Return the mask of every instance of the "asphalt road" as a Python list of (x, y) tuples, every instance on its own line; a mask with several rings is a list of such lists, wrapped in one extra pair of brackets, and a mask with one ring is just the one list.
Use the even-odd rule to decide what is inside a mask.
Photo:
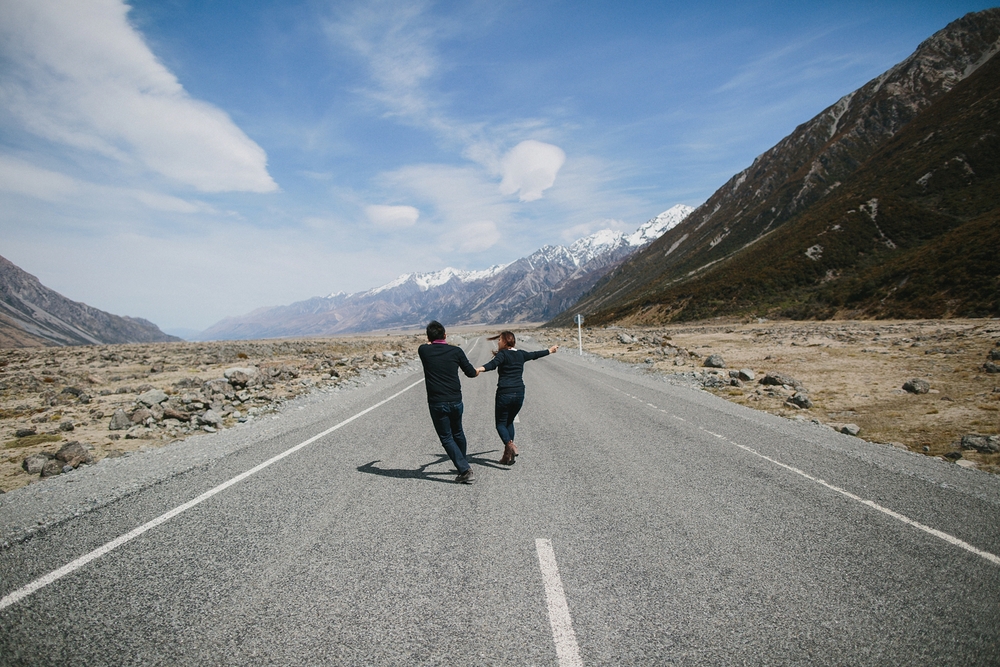
[[(1000, 478), (748, 409), (565, 349), (526, 365), (527, 399), (518, 424), (519, 462), (510, 468), (496, 464), (503, 449), (491, 423), (495, 373), (463, 381), (466, 426), (477, 482), (461, 486), (432, 429), (418, 372), (351, 400), (318, 402), (292, 427), (0, 550), (0, 664), (9, 665), (330, 665), (600, 665), (665, 664), (1000, 665)], [(486, 341), (466, 344), (477, 366), (490, 358)]]

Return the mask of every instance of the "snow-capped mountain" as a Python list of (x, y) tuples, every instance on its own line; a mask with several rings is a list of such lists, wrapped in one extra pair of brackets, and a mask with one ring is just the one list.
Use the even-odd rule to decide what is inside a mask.
[(224, 319), (203, 332), (198, 339), (240, 339), (326, 335), (425, 325), (430, 319), (437, 319), (449, 325), (536, 322), (549, 319), (570, 306), (605, 274), (624, 259), (684, 219), (694, 208), (678, 204), (647, 222), (630, 234), (604, 229), (567, 245), (546, 246), (514, 262), (477, 271), (462, 270), (449, 267), (435, 272), (404, 274), (380, 287), (354, 294), (336, 293), (284, 306), (258, 309), (246, 315)]

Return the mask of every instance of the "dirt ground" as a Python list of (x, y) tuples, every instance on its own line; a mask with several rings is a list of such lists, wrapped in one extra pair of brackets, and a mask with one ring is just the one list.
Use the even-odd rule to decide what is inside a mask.
[[(159, 447), (197, 432), (211, 432), (274, 410), (284, 401), (317, 388), (332, 388), (358, 377), (361, 372), (378, 372), (413, 360), (422, 338), (413, 334), (345, 338), (194, 343), (176, 343), (0, 349), (0, 490), (6, 492), (42, 479), (38, 473), (30, 474), (21, 466), (27, 457), (40, 454), (53, 456), (67, 443), (77, 441), (90, 448), (93, 462), (150, 447)], [(222, 381), (228, 395), (213, 393), (205, 382), (222, 379), (227, 368), (252, 367), (271, 372), (264, 383), (238, 391)], [(163, 405), (172, 411), (143, 411), (138, 396), (158, 388), (170, 397)], [(111, 417), (119, 408), (134, 418), (126, 429), (110, 430)], [(214, 409), (222, 421), (207, 425), (197, 418), (207, 409)]]
[[(872, 442), (888, 443), (1000, 474), (1000, 455), (961, 448), (961, 437), (968, 434), (1000, 435), (1000, 373), (985, 372), (991, 352), (1000, 358), (1000, 320), (945, 320), (941, 321), (731, 322), (716, 321), (649, 328), (585, 328), (582, 333), (584, 351), (642, 366), (650, 372), (696, 376), (722, 398), (782, 416), (814, 420), (839, 430), (850, 423), (859, 427), (858, 436)], [(43, 478), (21, 468), (26, 457), (41, 453), (51, 456), (69, 442), (78, 441), (91, 448), (94, 461), (176, 441), (196, 432), (225, 427), (276, 409), (285, 401), (309, 390), (333, 388), (365, 372), (378, 372), (416, 359), (416, 347), (424, 341), (423, 332), (317, 339), (0, 349), (0, 490), (9, 491)], [(190, 411), (190, 420), (146, 417), (126, 430), (111, 431), (108, 424), (118, 408), (134, 416), (142, 414), (138, 396), (156, 388), (170, 396), (163, 405)], [(233, 367), (253, 367), (273, 372), (266, 383), (228, 395), (212, 394), (208, 386)], [(543, 329), (530, 325), (513, 328), (548, 346), (557, 342), (569, 353), (577, 348), (577, 329)], [(763, 386), (758, 381), (768, 373), (779, 373), (801, 383), (800, 387)], [(219, 411), (223, 420), (213, 426), (202, 425), (193, 406)], [(903, 384), (915, 377), (929, 382), (929, 391), (920, 395), (904, 391)], [(497, 332), (499, 327), (455, 328), (452, 338)], [(798, 391), (808, 394), (813, 406), (803, 410), (788, 401)], [(755, 379), (731, 384), (730, 371), (751, 370)], [(705, 363), (710, 355), (721, 355), (726, 368), (706, 368)]]
[[(850, 423), (861, 428), (857, 436), (873, 442), (897, 444), (918, 453), (943, 457), (993, 473), (1000, 473), (1000, 455), (961, 448), (963, 434), (1000, 435), (1000, 374), (985, 371), (991, 352), (1000, 357), (1000, 320), (778, 322), (755, 320), (751, 322), (707, 322), (644, 328), (584, 328), (582, 334), (584, 351), (644, 366), (657, 373), (708, 372), (705, 362), (710, 355), (721, 355), (726, 368), (715, 372), (729, 382), (729, 370), (749, 369), (756, 378), (739, 386), (720, 386), (708, 390), (728, 400), (785, 417), (804, 417), (839, 429)], [(787, 402), (796, 390), (758, 384), (766, 373), (778, 373), (798, 380), (814, 405), (805, 410)], [(557, 342), (571, 350), (578, 348), (577, 329), (537, 330), (536, 339), (547, 344)], [(915, 378), (928, 381), (929, 392), (917, 395), (903, 389), (904, 383)], [(620, 334), (636, 339), (632, 342), (622, 342)]]

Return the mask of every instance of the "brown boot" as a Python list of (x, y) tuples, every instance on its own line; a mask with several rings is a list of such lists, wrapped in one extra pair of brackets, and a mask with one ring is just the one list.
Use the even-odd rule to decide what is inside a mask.
[(511, 446), (513, 457), (516, 459), (519, 454), (518, 450), (512, 439), (509, 443), (510, 448)]
[(507, 443), (505, 446), (504, 452), (499, 462), (500, 464), (507, 465), (513, 465), (515, 461), (515, 456), (512, 445), (511, 443)]

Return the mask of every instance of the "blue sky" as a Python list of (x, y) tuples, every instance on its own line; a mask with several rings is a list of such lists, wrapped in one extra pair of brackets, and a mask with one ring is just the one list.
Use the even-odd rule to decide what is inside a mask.
[(991, 6), (980, 2), (504, 2), (388, 2), (121, 0), (0, 0), (0, 254), (68, 297), (113, 313), (148, 318), (166, 330), (202, 330), (223, 317), (336, 292), (366, 290), (412, 270), (479, 269), (513, 260), (547, 244), (566, 243), (604, 227), (630, 231), (675, 204), (697, 205), (797, 126), (911, 54), (920, 42), (959, 16)]

